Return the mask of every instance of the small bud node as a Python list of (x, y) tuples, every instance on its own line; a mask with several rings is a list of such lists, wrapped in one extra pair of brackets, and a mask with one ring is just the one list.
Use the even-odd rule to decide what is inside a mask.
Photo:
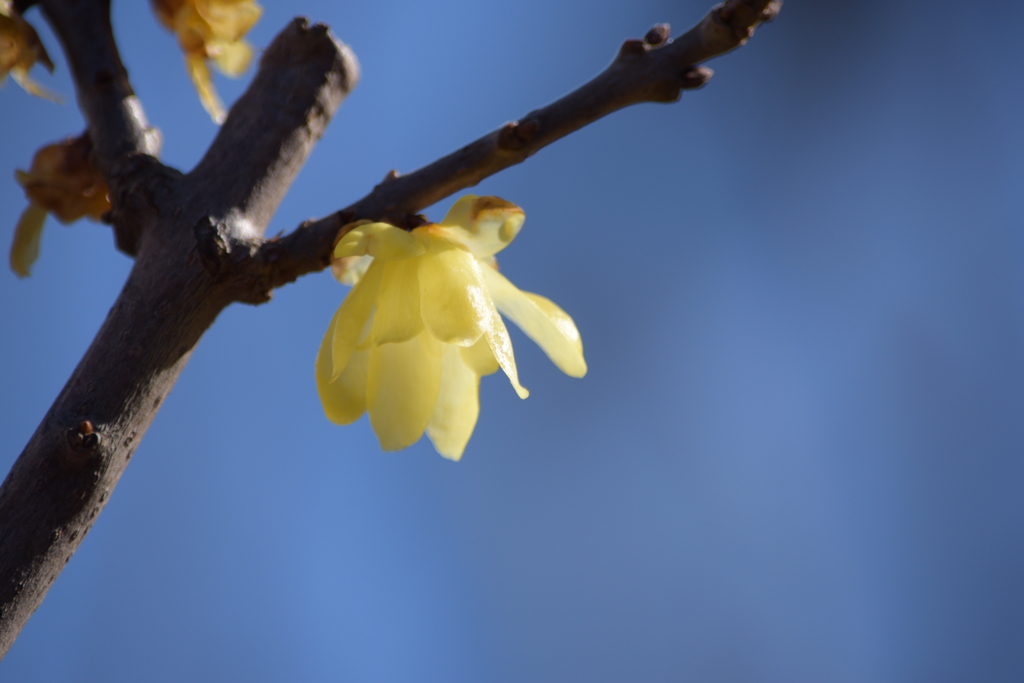
[(682, 84), (683, 89), (696, 89), (704, 86), (710, 80), (714, 73), (712, 69), (702, 66), (692, 67), (681, 76)]
[(773, 0), (763, 11), (760, 16), (760, 21), (765, 23), (773, 21), (777, 17), (781, 10), (782, 4), (782, 0)]
[(658, 47), (667, 42), (670, 36), (670, 25), (665, 23), (654, 25), (648, 32), (642, 41), (651, 47)]
[(69, 446), (75, 453), (84, 455), (93, 452), (99, 447), (100, 441), (100, 434), (94, 430), (96, 429), (90, 420), (83, 420), (77, 426), (69, 428), (66, 433), (66, 439)]
[(540, 128), (540, 123), (535, 119), (526, 119), (520, 122), (518, 121), (508, 123), (500, 129), (498, 144), (500, 148), (513, 150), (517, 150), (522, 148), (533, 140)]

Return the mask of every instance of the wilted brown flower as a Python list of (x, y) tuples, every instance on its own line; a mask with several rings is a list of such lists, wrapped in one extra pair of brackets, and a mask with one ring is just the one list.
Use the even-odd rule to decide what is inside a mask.
[(90, 161), (92, 142), (87, 132), (80, 137), (67, 139), (44, 147), (37, 151), (28, 172), (19, 170), (15, 172), (16, 181), (23, 187), (29, 203), (18, 222), (10, 254), (10, 266), (19, 277), (28, 277), (32, 265), (38, 257), (41, 233), (47, 213), (51, 213), (64, 224), (86, 217), (97, 220), (111, 208), (106, 181)]
[(11, 5), (10, 0), (0, 0), (0, 85), (5, 80), (8, 73), (23, 88), (31, 94), (59, 102), (60, 98), (54, 93), (44, 88), (28, 77), (28, 73), (34, 64), (40, 63), (52, 73), (54, 66), (34, 29), (18, 13)]
[(261, 16), (262, 8), (253, 0), (152, 0), (153, 8), (159, 20), (176, 34), (186, 62), (186, 68), (203, 105), (215, 122), (220, 123), (225, 119), (224, 107), (213, 87), (207, 61), (211, 59), (220, 72), (235, 78), (244, 72), (252, 58), (252, 48), (243, 38)]

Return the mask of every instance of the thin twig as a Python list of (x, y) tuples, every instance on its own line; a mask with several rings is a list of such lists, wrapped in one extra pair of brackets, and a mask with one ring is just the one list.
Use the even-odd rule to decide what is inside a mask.
[(668, 25), (654, 26), (642, 40), (626, 40), (611, 64), (597, 77), (553, 103), (505, 125), (462, 148), (406, 176), (392, 172), (366, 196), (350, 206), (324, 218), (306, 222), (281, 239), (264, 242), (255, 251), (248, 276), (269, 291), (305, 275), (328, 267), (334, 242), (344, 226), (357, 219), (386, 220), (396, 225), (405, 225), (415, 213), (510, 166), (518, 164), (542, 148), (612, 112), (640, 102), (671, 102), (677, 100), (683, 90), (702, 87), (713, 73), (698, 64), (745, 44), (758, 24), (776, 18), (782, 0), (731, 0), (716, 7), (696, 26), (675, 41), (668, 42)]
[(109, 0), (42, 0), (39, 4), (62, 44), (74, 81), (79, 105), (84, 116), (93, 145), (93, 160), (107, 180), (113, 207), (110, 216), (118, 249), (135, 256), (145, 223), (126, 210), (126, 200), (142, 188), (151, 187), (160, 183), (159, 177), (173, 171), (161, 165), (155, 158), (160, 146), (159, 134), (148, 125), (143, 109), (130, 84), (112, 33)]
[(42, 10), (62, 43), (73, 77), (80, 107), (87, 122), (101, 171), (110, 179), (119, 161), (134, 154), (157, 154), (160, 140), (149, 127), (141, 105), (135, 96), (120, 58), (111, 29), (109, 0), (41, 0)]

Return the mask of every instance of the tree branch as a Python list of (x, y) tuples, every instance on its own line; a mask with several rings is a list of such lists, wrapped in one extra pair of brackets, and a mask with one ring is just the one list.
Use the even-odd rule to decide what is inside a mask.
[(72, 73), (80, 108), (84, 115), (92, 142), (94, 162), (106, 178), (113, 207), (111, 217), (118, 249), (135, 256), (144, 223), (128, 205), (138, 189), (155, 186), (169, 170), (154, 159), (161, 145), (158, 131), (149, 127), (143, 109), (130, 84), (112, 33), (109, 0), (41, 0), (42, 11), (60, 40)]
[[(197, 343), (222, 309), (238, 298), (230, 271), (233, 244), (261, 235), (270, 216), (356, 77), (355, 58), (322, 27), (298, 20), (283, 30), (268, 49), (255, 80), (235, 107), (207, 156), (187, 177), (160, 165), (139, 146), (145, 138), (134, 136), (142, 120), (116, 105), (131, 98), (126, 79), (112, 81), (123, 97), (109, 97), (102, 87), (81, 97), (93, 108), (89, 122), (105, 135), (104, 155), (109, 164), (128, 154), (122, 167), (126, 182), (135, 189), (120, 206), (123, 218), (138, 223), (137, 259), (128, 280), (95, 339), (0, 487), (0, 657), (6, 652), (104, 506), (138, 444)], [(97, 7), (93, 1), (50, 4), (47, 15), (65, 31), (64, 42), (76, 50), (96, 38), (94, 21), (80, 18), (81, 6)], [(96, 52), (117, 58), (112, 44)], [(77, 55), (90, 64), (103, 63), (103, 59)]]
[(238, 237), (243, 238), (261, 235), (311, 150), (323, 133), (332, 113), (359, 80), (359, 67), (354, 55), (347, 47), (334, 40), (325, 24), (310, 25), (306, 18), (296, 18), (276, 38), (263, 54), (258, 74), (246, 92), (235, 104), (205, 156), (187, 177), (187, 183), (211, 197), (218, 197), (223, 209), (241, 213)]
[(100, 169), (110, 180), (116, 180), (115, 170), (119, 161), (134, 154), (157, 154), (160, 139), (148, 125), (144, 112), (129, 82), (112, 33), (109, 0), (41, 0), (42, 10), (61, 42), (73, 77), (80, 107), (86, 119)]
[(308, 273), (322, 270), (329, 265), (334, 244), (343, 226), (357, 219), (386, 220), (399, 227), (409, 225), (411, 215), (510, 166), (520, 163), (542, 148), (600, 118), (625, 107), (642, 102), (676, 102), (683, 90), (702, 87), (712, 75), (711, 70), (696, 65), (745, 44), (759, 23), (773, 20), (781, 8), (782, 0), (732, 0), (717, 6), (696, 26), (676, 40), (668, 43), (668, 25), (657, 25), (641, 40), (626, 40), (611, 64), (597, 77), (553, 103), (505, 125), (462, 148), (404, 177), (392, 172), (366, 196), (350, 206), (324, 218), (306, 222), (282, 239), (267, 241), (258, 248), (249, 269), (249, 278), (268, 292)]

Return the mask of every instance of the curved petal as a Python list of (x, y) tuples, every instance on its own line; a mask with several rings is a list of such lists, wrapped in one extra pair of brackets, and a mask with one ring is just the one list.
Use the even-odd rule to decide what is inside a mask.
[(356, 256), (345, 257), (338, 259), (332, 259), (331, 266), (331, 272), (334, 277), (339, 283), (352, 286), (361, 279), (374, 259), (368, 255)]
[(481, 268), (484, 281), (497, 309), (515, 323), (529, 337), (540, 346), (556, 366), (565, 373), (573, 377), (583, 377), (587, 371), (580, 335), (571, 317), (555, 304), (542, 296), (522, 291), (496, 270), (489, 268)]
[(339, 240), (334, 250), (334, 257), (361, 256), (365, 254), (384, 260), (407, 259), (424, 253), (425, 249), (409, 232), (386, 223), (363, 223), (350, 231)]
[(352, 354), (343, 372), (332, 381), (331, 344), (334, 336), (334, 330), (341, 313), (340, 308), (333, 318), (321, 345), (316, 360), (316, 379), (318, 393), (327, 418), (337, 424), (350, 424), (358, 419), (366, 410), (367, 379), (369, 358), (369, 352), (357, 352)]
[(370, 351), (367, 391), (367, 405), (372, 426), (384, 451), (402, 450), (417, 441), (422, 435), (434, 411), (439, 391), (441, 372), (441, 345), (426, 332), (413, 339), (402, 343), (379, 345)]
[(485, 334), (485, 338), (496, 361), (508, 377), (510, 382), (520, 398), (524, 399), (529, 396), (529, 392), (519, 383), (518, 374), (513, 352), (512, 344), (505, 325), (490, 299), (488, 297), (489, 312)]
[(460, 459), (474, 429), (479, 413), (479, 376), (463, 360), (460, 347), (447, 344), (442, 358), (440, 387), (434, 411), (426, 430), (436, 450), (444, 457), (456, 461)]
[(12, 78), (26, 91), (31, 94), (58, 104), (63, 104), (63, 98), (57, 93), (43, 86), (28, 76), (28, 70), (19, 66), (15, 66), (10, 71)]
[(464, 363), (472, 369), (477, 375), (484, 376), (492, 374), (499, 369), (499, 365), (492, 352), (486, 338), (483, 337), (470, 347), (458, 347), (461, 356)]
[(438, 225), (443, 227), (458, 241), (466, 245), (473, 254), (481, 258), (488, 258), (508, 245), (519, 232), (525, 219), (525, 214), (521, 208), (510, 202), (494, 196), (484, 196), (466, 195), (457, 201)]
[(336, 379), (346, 367), (352, 354), (363, 335), (364, 328), (370, 317), (380, 284), (384, 263), (376, 261), (371, 264), (363, 278), (353, 286), (337, 311), (333, 324), (331, 380)]
[(29, 72), (36, 63), (40, 63), (52, 73), (55, 68), (33, 27), (15, 11), (7, 0), (0, 3), (0, 85), (9, 72), (16, 82), (29, 93), (60, 103), (61, 99), (58, 95), (38, 84), (29, 77)]
[(420, 310), (420, 293), (418, 273), (420, 258), (382, 262), (382, 273), (380, 286), (377, 293), (372, 335), (374, 345), (408, 341), (418, 335), (423, 329), (423, 321)]
[(38, 258), (40, 249), (41, 236), (47, 214), (46, 210), (31, 202), (22, 214), (17, 224), (9, 258), (10, 268), (20, 279), (29, 276), (31, 267)]
[(439, 341), (469, 347), (483, 335), (489, 308), (493, 307), (481, 280), (479, 265), (473, 255), (447, 238), (430, 234), (428, 252), (421, 258), (419, 274), (422, 314), (424, 326)]
[(202, 105), (215, 123), (222, 124), (226, 116), (224, 106), (212, 84), (211, 75), (204, 56), (191, 54), (186, 54), (185, 58), (187, 71), (198, 94)]

